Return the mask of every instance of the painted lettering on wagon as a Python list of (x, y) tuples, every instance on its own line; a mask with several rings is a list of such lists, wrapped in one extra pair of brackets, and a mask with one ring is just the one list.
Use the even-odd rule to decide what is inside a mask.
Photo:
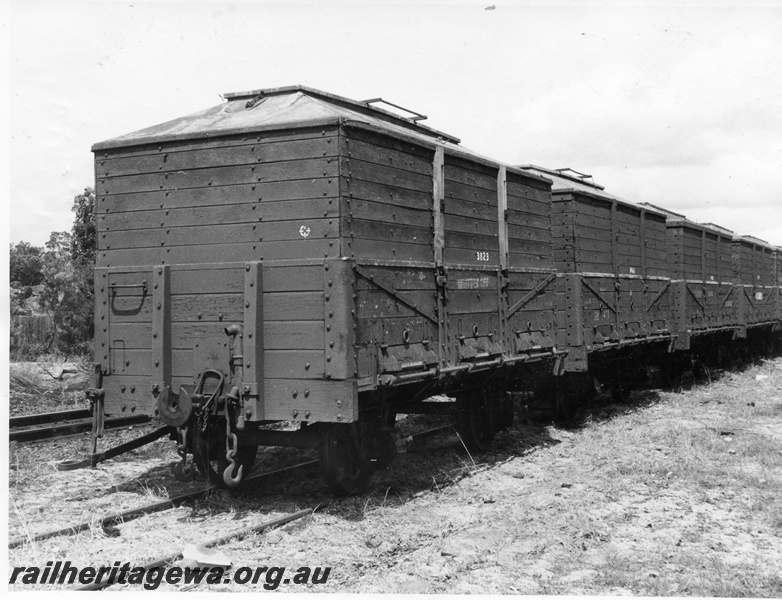
[(482, 277), (480, 278), (469, 278), (457, 279), (457, 289), (473, 289), (490, 288), (490, 278), (486, 277)]

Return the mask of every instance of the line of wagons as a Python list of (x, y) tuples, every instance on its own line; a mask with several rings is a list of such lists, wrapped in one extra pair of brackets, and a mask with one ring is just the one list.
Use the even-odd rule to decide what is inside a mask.
[(457, 138), (423, 125), (424, 116), (380, 100), (356, 101), (300, 86), (226, 94), (218, 106), (95, 145), (97, 253), (95, 276), (95, 375), (88, 394), (94, 410), (96, 439), (103, 415), (146, 414), (163, 420), (182, 457), (175, 471), (186, 474), (192, 466), (217, 485), (238, 486), (252, 466), (259, 444), (318, 449), (324, 480), (335, 494), (354, 493), (397, 452), (394, 424), (396, 414), (452, 413), (466, 447), (483, 451), (514, 416), (509, 391), (528, 390), (562, 410), (594, 395), (596, 380), (620, 393), (638, 369), (650, 364), (665, 368), (698, 352), (730, 353), (743, 344), (777, 344), (782, 323), (782, 248), (659, 208), (620, 200), (576, 171), (505, 165), (462, 148)]

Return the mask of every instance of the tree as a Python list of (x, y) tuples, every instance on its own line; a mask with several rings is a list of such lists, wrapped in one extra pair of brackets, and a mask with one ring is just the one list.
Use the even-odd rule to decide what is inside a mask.
[(86, 187), (83, 193), (74, 197), (72, 209), (75, 217), (71, 233), (71, 257), (78, 262), (94, 266), (95, 262), (97, 240), (95, 224), (95, 193), (93, 188)]
[(10, 244), (9, 252), (10, 266), (10, 281), (12, 286), (17, 288), (33, 286), (39, 285), (43, 279), (42, 269), (43, 263), (42, 255), (43, 249), (23, 241), (16, 244)]
[(93, 332), (93, 306), (92, 299), (93, 265), (73, 259), (73, 236), (66, 232), (53, 232), (46, 244), (46, 250), (43, 256), (43, 288), (40, 299), (41, 305), (51, 315), (55, 330), (54, 347), (67, 354), (82, 353), (88, 351)]

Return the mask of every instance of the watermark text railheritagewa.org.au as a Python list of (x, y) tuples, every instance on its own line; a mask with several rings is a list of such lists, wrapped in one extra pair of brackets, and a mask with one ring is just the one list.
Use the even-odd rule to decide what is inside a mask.
[(229, 573), (225, 567), (202, 567), (198, 568), (171, 566), (167, 567), (131, 567), (129, 563), (114, 562), (113, 566), (77, 568), (68, 561), (49, 561), (44, 568), (34, 567), (13, 567), (8, 584), (36, 585), (115, 584), (142, 585), (144, 589), (151, 590), (157, 589), (164, 582), (171, 585), (186, 584), (249, 584), (260, 585), (267, 590), (275, 590), (281, 585), (289, 585), (326, 584), (332, 567), (300, 567), (296, 569), (287, 569), (283, 567), (240, 567)]

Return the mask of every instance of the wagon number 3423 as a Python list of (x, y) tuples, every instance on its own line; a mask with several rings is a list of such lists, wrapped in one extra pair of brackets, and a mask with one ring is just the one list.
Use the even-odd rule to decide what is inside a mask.
[(489, 260), (489, 252), (485, 251), (476, 251), (476, 260), (479, 261), (483, 261), (488, 262)]

